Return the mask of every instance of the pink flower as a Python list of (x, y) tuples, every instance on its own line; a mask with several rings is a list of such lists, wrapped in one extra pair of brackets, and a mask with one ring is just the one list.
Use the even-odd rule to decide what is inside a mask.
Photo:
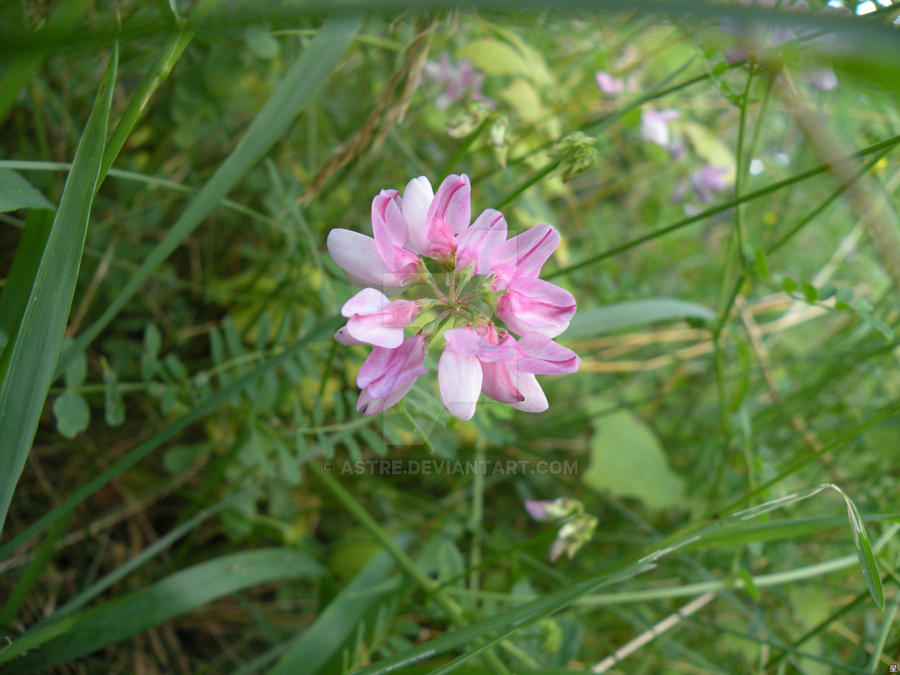
[[(560, 243), (560, 234), (551, 226), (543, 223), (509, 239), (504, 214), (492, 209), (485, 210), (471, 225), (470, 184), (466, 175), (450, 175), (434, 193), (427, 177), (411, 179), (402, 196), (396, 190), (383, 190), (373, 199), (371, 213), (374, 238), (345, 229), (334, 229), (328, 236), (328, 250), (351, 280), (365, 287), (342, 306), (342, 313), (349, 321), (334, 336), (340, 344), (374, 344), (356, 379), (361, 391), (356, 409), (366, 415), (384, 411), (399, 401), (426, 370), (422, 362), (428, 346), (442, 333), (447, 343), (439, 359), (438, 380), (442, 403), (455, 417), (471, 419), (480, 393), (528, 412), (543, 412), (549, 405), (535, 375), (572, 373), (581, 362), (575, 353), (551, 340), (566, 329), (577, 307), (571, 293), (539, 278), (541, 268)], [(436, 260), (449, 273), (439, 284), (420, 256)], [(407, 286), (419, 286), (415, 300), (390, 300), (386, 294), (401, 292)], [(518, 341), (505, 330), (493, 325), (496, 319), (521, 336)], [(405, 331), (415, 324), (417, 334), (407, 338)], [(424, 297), (423, 290), (437, 297)]]
[(357, 384), (362, 390), (357, 405), (357, 411), (364, 414), (372, 414), (383, 411), (398, 402), (409, 390), (417, 378), (428, 370), (423, 366), (425, 347), (423, 335), (417, 335), (403, 341), (398, 347), (391, 349), (375, 346), (357, 375)]
[(603, 71), (598, 70), (595, 74), (595, 80), (598, 87), (603, 93), (612, 95), (621, 93), (624, 87), (624, 82), (621, 80)]
[(390, 349), (399, 347), (404, 339), (404, 329), (421, 310), (421, 304), (415, 301), (403, 300), (391, 301), (381, 292), (373, 288), (367, 288), (362, 290), (344, 304), (341, 314), (349, 319), (345, 327), (341, 328), (334, 337), (343, 344), (369, 344)]

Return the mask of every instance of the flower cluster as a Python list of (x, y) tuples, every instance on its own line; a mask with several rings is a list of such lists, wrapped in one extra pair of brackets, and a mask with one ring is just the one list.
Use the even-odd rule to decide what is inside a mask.
[[(342, 344), (373, 344), (373, 349), (356, 376), (361, 391), (356, 410), (364, 414), (378, 413), (396, 404), (426, 370), (423, 360), (430, 345), (444, 344), (437, 368), (442, 404), (457, 418), (471, 419), (480, 393), (526, 412), (541, 412), (549, 406), (535, 375), (573, 373), (581, 362), (576, 354), (552, 340), (566, 329), (577, 307), (570, 292), (538, 278), (542, 266), (560, 243), (560, 234), (545, 223), (507, 239), (507, 222), (501, 212), (488, 208), (471, 223), (470, 184), (466, 175), (450, 175), (435, 192), (425, 176), (410, 180), (401, 196), (396, 190), (383, 190), (373, 199), (371, 212), (373, 237), (341, 228), (330, 231), (326, 245), (332, 257), (352, 282), (364, 288), (342, 306), (342, 313), (349, 321), (334, 336)], [(407, 289), (415, 299), (389, 299)]]

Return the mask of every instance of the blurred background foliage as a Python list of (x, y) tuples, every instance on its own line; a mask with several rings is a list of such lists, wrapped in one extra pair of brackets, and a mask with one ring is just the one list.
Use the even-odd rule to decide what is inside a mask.
[[(276, 97), (331, 9), (349, 15), (359, 6), (342, 4), (50, 0), (8, 3), (0, 12), (0, 205), (0, 272), (8, 281), (29, 227), (47, 227), (119, 33), (109, 135), (154, 71), (144, 107), (94, 200), (60, 363), (0, 539), (0, 624), (11, 646), (0, 650), (0, 672), (351, 672), (387, 672), (390, 660), (442, 636), (463, 636), (402, 671), (515, 672), (883, 672), (900, 658), (897, 606), (898, 529), (900, 212), (898, 10), (888, 2), (780, 3), (776, 20), (765, 3), (568, 3), (563, 11), (510, 2), (499, 11), (375, 3), (328, 77), (260, 160), (237, 167), (233, 187), (128, 298), (123, 291), (220, 171), (263, 106)], [(579, 313), (561, 340), (583, 357), (577, 375), (542, 378), (551, 409), (534, 417), (482, 400), (472, 422), (459, 422), (440, 407), (433, 373), (423, 377), (398, 408), (372, 418), (357, 415), (355, 377), (367, 350), (333, 343), (340, 305), (355, 291), (324, 250), (325, 235), (336, 226), (370, 233), (370, 198), (424, 174), (436, 185), (449, 172), (471, 176), (473, 213), (501, 208), (514, 231), (548, 221), (562, 233), (562, 244), (545, 269), (578, 299)], [(557, 527), (528, 518), (523, 499), (575, 498), (599, 520), (594, 536), (571, 558), (546, 561)], [(392, 474), (380, 460), (515, 460), (517, 469)], [(0, 303), (0, 343), (11, 341), (19, 317)], [(666, 555), (628, 580), (618, 575), (650, 552)], [(735, 511), (787, 496), (783, 508), (735, 518)], [(829, 482), (851, 499), (851, 528), (833, 491), (811, 493)], [(540, 461), (577, 470), (537, 471)], [(103, 310), (127, 300), (107, 321)]]

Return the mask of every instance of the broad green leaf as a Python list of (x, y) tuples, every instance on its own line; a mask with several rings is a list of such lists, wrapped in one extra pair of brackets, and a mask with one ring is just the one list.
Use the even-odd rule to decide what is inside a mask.
[(61, 356), (59, 366), (63, 367), (74, 354), (82, 350), (102, 331), (161, 264), (193, 231), (217, 205), (283, 135), (299, 113), (312, 98), (338, 63), (357, 32), (361, 22), (356, 16), (331, 19), (320, 28), (299, 59), (291, 66), (271, 96), (229, 156), (223, 161), (210, 179), (196, 195), (165, 237), (146, 257), (138, 269), (107, 307), (101, 316), (76, 339), (71, 347)]
[(98, 179), (118, 61), (117, 45), (110, 59), (101, 88), (76, 150), (74, 162), (41, 257), (17, 333), (7, 345), (0, 368), (0, 484), (0, 531), (3, 525), (14, 489), (25, 463), (52, 379), (75, 289), (95, 186)]
[(623, 328), (640, 326), (660, 321), (689, 318), (710, 321), (714, 320), (715, 314), (705, 306), (691, 302), (670, 298), (654, 298), (651, 299), (628, 301), (591, 309), (581, 310), (576, 314), (565, 334), (566, 338), (585, 337), (606, 334)]
[[(385, 587), (384, 583), (395, 568), (394, 560), (385, 551), (377, 554), (329, 604), (319, 615), (314, 623), (297, 637), (279, 661), (268, 671), (268, 675), (290, 675), (303, 672), (318, 672), (353, 634), (363, 617), (375, 603), (384, 600), (386, 596), (395, 590), (391, 587)], [(409, 538), (405, 537), (400, 540), (404, 546)]]
[(56, 419), (58, 431), (65, 437), (70, 439), (88, 428), (90, 417), (90, 408), (83, 396), (71, 390), (66, 391), (57, 398), (53, 405), (53, 412)]
[(683, 480), (669, 468), (666, 457), (656, 437), (650, 429), (632, 413), (625, 409), (597, 418), (594, 435), (591, 440), (591, 459), (589, 467), (582, 477), (584, 483), (595, 490), (608, 491), (618, 496), (640, 498), (649, 508), (658, 509), (674, 507), (688, 507), (690, 502), (686, 495)]
[(9, 169), (0, 168), (0, 212), (5, 212), (27, 208), (46, 209), (53, 210), (53, 205), (46, 198), (23, 177), (16, 172)]
[(307, 554), (296, 550), (271, 548), (231, 554), (181, 570), (150, 586), (40, 627), (14, 641), (0, 656), (0, 673), (15, 673), (19, 675), (43, 671), (131, 637), (141, 632), (238, 590), (275, 580), (301, 577), (314, 578), (323, 574), (323, 567)]

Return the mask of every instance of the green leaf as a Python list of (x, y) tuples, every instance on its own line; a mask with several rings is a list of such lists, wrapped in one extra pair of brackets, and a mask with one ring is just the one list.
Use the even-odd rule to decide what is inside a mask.
[(796, 292), (799, 288), (798, 283), (793, 279), (789, 277), (785, 277), (782, 281), (781, 286), (785, 292), (790, 294)]
[(266, 60), (270, 60), (279, 56), (280, 52), (280, 46), (277, 40), (265, 29), (256, 25), (247, 28), (244, 32), (244, 41), (251, 53), (258, 58)]
[[(385, 552), (379, 552), (327, 606), (319, 615), (314, 623), (297, 637), (282, 658), (268, 671), (268, 675), (292, 675), (296, 673), (318, 672), (351, 636), (362, 618), (374, 604), (384, 599), (386, 595), (394, 592), (393, 588), (384, 588), (384, 583), (395, 568), (394, 560)], [(401, 539), (403, 547), (410, 538), (405, 537)]]
[(877, 563), (875, 560), (869, 537), (863, 521), (854, 502), (842, 492), (847, 506), (848, 517), (854, 537), (857, 553), (859, 558), (861, 571), (869, 589), (870, 593), (879, 609), (884, 609), (885, 598)]
[(10, 340), (2, 358), (0, 388), (0, 531), (3, 525), (14, 489), (25, 463), (53, 376), (77, 280), (95, 186), (98, 179), (118, 61), (117, 45), (110, 59), (101, 88), (76, 150), (74, 161), (41, 257), (17, 333)]
[(81, 386), (85, 381), (87, 374), (87, 360), (83, 352), (78, 358), (74, 358), (67, 366), (64, 372), (65, 383), (67, 388), (76, 388)]
[(84, 397), (74, 391), (66, 391), (56, 399), (53, 405), (53, 412), (56, 419), (58, 431), (67, 438), (73, 438), (79, 433), (87, 429), (90, 421), (90, 408)]
[(303, 577), (314, 578), (324, 573), (323, 567), (307, 554), (296, 550), (269, 548), (227, 555), (177, 572), (150, 586), (40, 627), (19, 638), (0, 654), (0, 673), (15, 673), (19, 675), (45, 670), (83, 656), (111, 644), (121, 641), (212, 601), (245, 588), (280, 579)]
[(0, 212), (5, 212), (27, 208), (47, 209), (52, 210), (54, 206), (47, 199), (22, 176), (16, 172), (9, 169), (0, 168)]
[(658, 509), (689, 506), (683, 480), (669, 468), (665, 455), (655, 435), (643, 422), (627, 410), (620, 410), (598, 418), (595, 423), (596, 429), (591, 441), (591, 459), (589, 467), (582, 477), (583, 482), (592, 489), (609, 491), (618, 496), (640, 498), (649, 508)]
[(606, 306), (579, 311), (575, 316), (565, 334), (567, 338), (584, 337), (609, 333), (623, 328), (640, 326), (659, 321), (690, 318), (711, 322), (715, 317), (714, 312), (706, 307), (696, 303), (670, 298), (654, 298), (642, 300), (627, 301)]
[(330, 20), (319, 29), (315, 37), (304, 50), (302, 55), (290, 68), (229, 156), (223, 161), (210, 179), (196, 195), (160, 243), (147, 255), (139, 268), (109, 304), (100, 317), (79, 336), (60, 358), (60, 368), (64, 366), (73, 355), (82, 350), (102, 331), (161, 264), (193, 231), (219, 203), (285, 133), (298, 114), (313, 97), (340, 60), (356, 34), (362, 21), (358, 16), (346, 16)]
[(802, 282), (801, 287), (802, 291), (807, 302), (814, 303), (818, 298), (818, 290), (811, 284), (807, 282)]

